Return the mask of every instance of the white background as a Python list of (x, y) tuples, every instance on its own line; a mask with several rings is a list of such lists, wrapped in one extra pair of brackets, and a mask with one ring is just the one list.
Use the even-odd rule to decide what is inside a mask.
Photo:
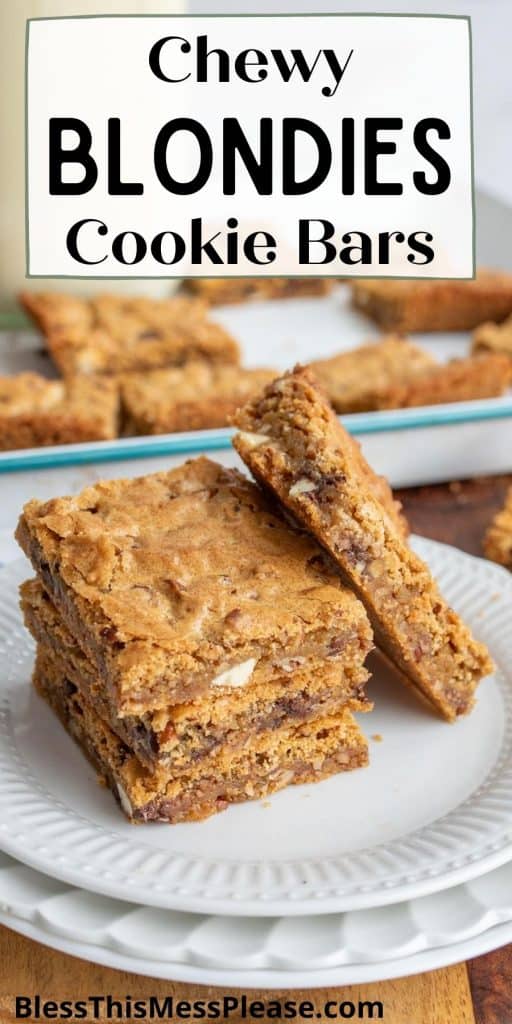
[[(354, 273), (443, 276), (470, 276), (472, 272), (467, 26), (465, 22), (428, 19), (257, 19), (201, 19), (200, 28), (212, 45), (228, 47), (235, 53), (251, 45), (268, 53), (271, 47), (301, 46), (310, 54), (331, 45), (342, 59), (355, 48), (347, 74), (333, 100), (321, 96), (324, 75), (307, 84), (283, 85), (275, 74), (259, 85), (249, 86), (234, 78), (228, 86), (211, 81), (202, 87), (158, 82), (147, 67), (147, 55), (154, 40), (169, 32), (168, 23), (160, 19), (124, 20), (121, 40), (119, 20), (35, 22), (31, 26), (29, 92), (30, 273), (51, 275), (132, 276), (181, 274), (250, 273), (255, 267), (241, 259), (235, 267), (216, 266), (207, 261), (192, 268), (185, 259), (170, 269), (151, 258), (127, 268), (110, 257), (102, 263), (87, 268), (76, 263), (66, 251), (65, 238), (71, 224), (83, 217), (96, 217), (108, 223), (109, 239), (92, 239), (88, 254), (98, 256), (109, 251), (108, 241), (119, 231), (136, 229), (148, 239), (165, 227), (179, 232), (188, 241), (190, 217), (203, 216), (206, 235), (223, 228), (229, 215), (238, 217), (242, 234), (262, 227), (278, 237), (278, 259), (267, 268), (270, 274), (318, 273), (318, 265), (299, 265), (297, 258), (297, 222), (299, 217), (326, 217), (336, 224), (338, 237), (345, 231), (365, 231), (375, 237), (378, 231), (431, 231), (435, 239), (436, 259), (422, 269), (406, 261), (407, 245), (397, 247), (390, 266), (356, 266)], [(339, 118), (347, 113), (358, 121), (369, 114), (403, 116), (404, 126), (397, 155), (383, 158), (384, 176), (405, 182), (403, 197), (365, 197), (361, 184), (354, 197), (340, 197), (337, 173), (309, 197), (258, 197), (244, 174), (235, 198), (222, 197), (218, 175), (196, 197), (171, 197), (157, 182), (152, 167), (153, 142), (160, 126), (172, 116), (187, 112), (209, 126), (212, 137), (218, 131), (219, 113), (241, 116), (246, 124), (272, 113), (277, 123), (286, 115), (306, 116), (322, 125), (332, 141), (338, 137)], [(61, 114), (81, 117), (91, 126), (100, 173), (97, 185), (86, 198), (48, 196), (48, 117)], [(411, 129), (421, 117), (440, 116), (449, 122), (453, 137), (443, 150), (452, 170), (452, 184), (445, 196), (421, 196), (411, 184), (412, 169), (432, 171), (414, 151)], [(126, 175), (145, 184), (145, 197), (107, 197), (105, 182), (105, 117), (121, 116)], [(191, 37), (193, 22), (173, 20), (173, 32)], [(338, 260), (321, 270), (334, 275), (351, 271)], [(358, 150), (356, 181), (362, 182), (362, 148)], [(280, 163), (280, 146), (275, 146), (276, 169)]]

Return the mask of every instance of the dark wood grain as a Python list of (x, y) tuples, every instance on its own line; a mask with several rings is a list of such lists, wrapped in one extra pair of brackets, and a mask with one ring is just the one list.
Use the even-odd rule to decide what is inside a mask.
[(512, 1020), (512, 945), (508, 945), (487, 955), (468, 961), (467, 966), (475, 1020), (475, 1024), (511, 1024)]
[(402, 503), (413, 532), (456, 546), (475, 555), (482, 556), (482, 541), (485, 531), (496, 511), (503, 505), (506, 491), (512, 483), (512, 474), (506, 476), (492, 477), (440, 485), (422, 487), (395, 492)]

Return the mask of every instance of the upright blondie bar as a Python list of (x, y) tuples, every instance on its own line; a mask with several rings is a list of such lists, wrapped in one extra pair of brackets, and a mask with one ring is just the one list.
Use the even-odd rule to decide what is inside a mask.
[(309, 372), (299, 368), (270, 384), (262, 394), (237, 413), (236, 424), (240, 430), (233, 444), (255, 477), (275, 494), (292, 516), (326, 548), (346, 581), (365, 604), (374, 628), (378, 644), (413, 685), (450, 721), (469, 711), (473, 705), (475, 689), (479, 680), (493, 670), (486, 647), (476, 641), (458, 615), (446, 604), (426, 565), (408, 546), (368, 483), (359, 447), (343, 428)]

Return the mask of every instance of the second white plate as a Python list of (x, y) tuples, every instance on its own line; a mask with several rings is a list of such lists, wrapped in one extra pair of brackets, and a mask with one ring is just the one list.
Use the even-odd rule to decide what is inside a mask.
[(377, 709), (362, 721), (366, 732), (383, 740), (371, 742), (371, 768), (331, 779), (319, 785), (291, 788), (268, 801), (237, 806), (205, 822), (171, 827), (163, 825), (131, 826), (123, 819), (110, 794), (96, 785), (93, 771), (28, 685), (34, 648), (22, 626), (17, 608), (16, 583), (28, 574), (26, 562), (6, 567), (0, 577), (0, 655), (5, 670), (0, 686), (0, 848), (41, 871), (79, 887), (154, 906), (206, 913), (252, 915), (316, 914), (388, 904), (444, 889), (490, 870), (512, 858), (512, 580), (502, 569), (442, 545), (417, 539), (415, 546), (429, 563), (448, 599), (488, 644), (500, 671), (483, 684), (475, 713), (451, 727), (438, 720), (378, 664), (370, 690)]
[(435, 895), (372, 910), (295, 918), (234, 918), (181, 913), (134, 905), (67, 886), (20, 864), (0, 853), (0, 923), (61, 951), (105, 965), (158, 978), (243, 988), (311, 987), (381, 980), (437, 968), (497, 947), (512, 938), (512, 863), (480, 878)]

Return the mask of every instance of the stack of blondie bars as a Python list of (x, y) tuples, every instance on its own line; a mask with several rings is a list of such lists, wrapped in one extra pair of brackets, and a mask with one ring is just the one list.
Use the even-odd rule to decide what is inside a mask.
[(176, 469), (140, 478), (98, 483), (76, 496), (28, 503), (19, 522), (17, 537), (38, 575), (20, 588), (25, 621), (37, 644), (34, 684), (90, 758), (131, 820), (177, 822), (204, 818), (233, 803), (262, 797), (292, 783), (315, 781), (368, 763), (367, 744), (352, 713), (368, 710), (366, 658), (375, 640), (403, 679), (447, 721), (471, 711), (477, 682), (493, 669), (487, 651), (445, 601), (429, 571), (407, 543), (407, 525), (386, 481), (375, 475), (341, 424), (309, 371), (300, 368), (269, 384), (237, 414), (236, 448), (259, 484), (202, 457)]
[[(137, 479), (98, 483), (77, 496), (27, 504), (16, 533), (38, 576), (22, 585), (22, 605), (27, 626), (38, 643), (33, 683), (92, 761), (131, 820), (176, 822), (201, 819), (235, 802), (261, 797), (292, 783), (313, 781), (367, 764), (367, 744), (352, 713), (371, 708), (364, 689), (368, 674), (364, 661), (372, 645), (372, 631), (363, 605), (342, 582), (328, 555), (301, 529), (288, 525), (275, 504), (241, 474), (200, 457), (174, 470)], [(403, 526), (384, 484), (370, 474), (367, 485), (389, 505), (389, 516)]]

